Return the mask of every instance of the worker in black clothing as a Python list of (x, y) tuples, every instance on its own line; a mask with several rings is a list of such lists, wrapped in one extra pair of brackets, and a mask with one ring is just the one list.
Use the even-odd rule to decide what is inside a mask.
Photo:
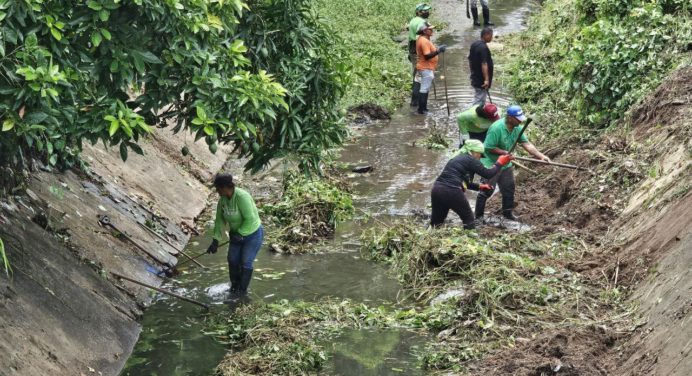
[(476, 105), (483, 106), (485, 103), (487, 94), (492, 84), (494, 66), (490, 50), (487, 45), (493, 38), (493, 30), (487, 26), (481, 32), (481, 39), (472, 43), (468, 56), (470, 72), (470, 77), (471, 85), (474, 89), (474, 97), (473, 101), (468, 107)]
[(467, 189), (476, 190), (493, 190), (489, 184), (478, 184), (471, 181), (470, 176), (477, 174), (484, 178), (489, 179), (497, 174), (503, 166), (507, 164), (514, 158), (510, 155), (500, 156), (492, 168), (485, 168), (480, 160), (485, 150), (482, 142), (472, 139), (466, 141), (457, 155), (448, 162), (435, 182), (431, 192), (432, 213), (430, 225), (436, 227), (443, 224), (451, 208), (462, 219), (465, 229), (475, 229), (475, 223), (474, 214), (464, 193)]

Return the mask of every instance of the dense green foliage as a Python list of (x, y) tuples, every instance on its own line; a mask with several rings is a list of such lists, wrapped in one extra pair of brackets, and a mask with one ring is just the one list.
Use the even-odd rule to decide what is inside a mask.
[(656, 86), (672, 68), (689, 58), (689, 50), (692, 43), (692, 21), (688, 2), (680, 0), (546, 0), (541, 11), (530, 19), (529, 29), (505, 42), (509, 49), (505, 52), (510, 54), (508, 67), (512, 92), (519, 102), (530, 104), (552, 124), (554, 133), (576, 129), (574, 122), (593, 128), (604, 127), (621, 118), (628, 109)]
[(421, 1), (415, 0), (354, 0), (348, 1), (316, 0), (318, 13), (326, 19), (343, 41), (344, 45), (349, 52), (344, 61), (349, 66), (353, 67), (354, 77), (342, 104), (347, 108), (366, 103), (373, 103), (392, 110), (400, 104), (408, 93), (410, 82), (410, 64), (407, 59), (407, 50), (391, 39), (400, 34), (403, 28), (414, 15), (414, 7)]
[[(150, 125), (165, 126), (170, 118), (176, 122), (176, 130), (187, 129), (207, 141), (213, 153), (219, 141), (236, 143), (242, 155), (251, 157), (247, 167), (256, 170), (273, 157), (297, 152), (306, 165), (313, 165), (323, 149), (340, 141), (339, 119), (334, 110), (347, 79), (347, 70), (339, 61), (339, 52), (328, 32), (308, 8), (309, 0), (252, 2), (248, 5), (240, 1), (160, 0), (91, 0), (78, 2), (63, 0), (0, 0), (0, 121), (2, 128), (0, 143), (0, 164), (22, 166), (28, 156), (38, 156), (50, 164), (68, 167), (77, 163), (83, 140), (119, 145), (122, 158), (127, 159), (128, 150), (142, 151), (136, 143), (151, 130)], [(240, 34), (239, 24), (249, 28)], [(270, 73), (276, 73), (284, 88)]]
[[(275, 113), (267, 112), (272, 119), (264, 122), (262, 132), (263, 137), (259, 149), (250, 153), (246, 145), (244, 150), (251, 159), (250, 165), (256, 168), (264, 166), (273, 158), (289, 156), (297, 161), (302, 170), (317, 170), (323, 152), (341, 143), (346, 132), (338, 105), (350, 82), (351, 68), (346, 63), (345, 51), (339, 38), (333, 31), (325, 27), (315, 11), (313, 0), (257, 0), (248, 2), (251, 11), (241, 19), (238, 37), (244, 40), (250, 49), (248, 56), (254, 68), (269, 71), (287, 92), (285, 98), (289, 111), (280, 110)], [(241, 143), (244, 137), (238, 134), (230, 138)]]

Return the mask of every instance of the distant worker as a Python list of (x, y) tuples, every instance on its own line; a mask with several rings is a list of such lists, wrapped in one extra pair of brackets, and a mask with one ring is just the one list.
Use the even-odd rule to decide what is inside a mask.
[(471, 105), (484, 105), (488, 91), (492, 85), (493, 73), (493, 62), (490, 50), (487, 45), (493, 38), (493, 30), (487, 26), (481, 32), (481, 39), (472, 43), (468, 57), (470, 70), (470, 77), (471, 85), (474, 89), (474, 98)]
[(477, 140), (468, 140), (460, 150), (458, 154), (449, 161), (435, 182), (431, 192), (432, 211), (430, 224), (434, 227), (442, 226), (451, 208), (460, 217), (464, 224), (464, 229), (475, 229), (474, 215), (469, 203), (465, 196), (466, 189), (485, 191), (494, 189), (489, 185), (473, 183), (470, 176), (477, 173), (482, 177), (489, 179), (496, 175), (502, 167), (509, 163), (513, 156), (505, 155), (497, 159), (493, 168), (485, 168), (480, 160), (484, 152), (484, 146), (482, 142)]
[[(519, 136), (523, 127), (518, 126), (527, 119), (519, 105), (513, 105), (508, 108), (505, 117), (493, 123), (488, 130), (484, 144), (486, 154), (480, 161), (487, 167), (491, 166), (504, 156), (509, 154), (510, 150)], [(486, 202), (493, 192), (496, 182), (499, 187), (502, 198), (502, 213), (505, 218), (517, 221), (518, 217), (513, 214), (515, 190), (515, 180), (513, 167), (511, 163), (504, 166), (499, 174), (491, 179), (480, 180), (483, 183), (490, 184), (493, 189), (480, 192), (476, 200), (475, 213), (477, 220), (483, 220)], [(523, 133), (518, 142), (529, 154), (538, 159), (546, 161), (551, 161), (548, 157), (541, 153), (528, 139)]]
[(419, 37), (416, 42), (417, 63), (416, 66), (417, 74), (420, 78), (420, 90), (418, 98), (418, 114), (427, 114), (428, 110), (427, 106), (428, 94), (434, 79), (434, 72), (437, 66), (439, 53), (444, 53), (446, 49), (446, 45), (442, 45), (438, 48), (432, 43), (431, 39), (434, 27), (427, 22), (419, 27), (418, 32)]
[(245, 296), (252, 277), (254, 260), (262, 245), (263, 239), (263, 229), (254, 200), (248, 192), (235, 186), (232, 175), (228, 174), (218, 174), (214, 180), (214, 185), (220, 197), (217, 207), (213, 233), (213, 240), (207, 251), (212, 254), (216, 253), (225, 228), (229, 226), (229, 236), (230, 240), (227, 258), (228, 262), (231, 294), (237, 297)]
[(485, 139), (488, 128), (492, 125), (492, 123), (500, 119), (498, 108), (495, 104), (487, 103), (483, 106), (475, 105), (468, 109), (460, 113), (457, 117), (457, 122), (459, 130), (460, 140), (460, 148), (465, 140), (474, 139), (483, 142)]
[(488, 0), (468, 0), (466, 1), (471, 1), (471, 12), (473, 19), (473, 26), (480, 26), (478, 11), (477, 5), (478, 1), (481, 3), (482, 11), (484, 22), (484, 26), (492, 26), (495, 24), (490, 21), (490, 14), (488, 4)]
[(412, 65), (412, 92), (410, 106), (414, 107), (418, 106), (418, 94), (420, 90), (420, 81), (416, 79), (416, 67), (417, 63), (416, 44), (416, 40), (418, 36), (417, 32), (420, 26), (424, 24), (430, 15), (431, 6), (425, 3), (421, 3), (416, 6), (415, 11), (416, 16), (412, 18), (408, 24), (407, 31), (408, 29), (408, 38), (409, 60)]

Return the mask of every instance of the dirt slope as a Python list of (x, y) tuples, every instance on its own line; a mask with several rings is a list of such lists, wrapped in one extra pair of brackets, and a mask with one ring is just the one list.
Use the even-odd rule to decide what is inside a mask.
[(471, 375), (688, 375), (692, 373), (692, 324), (692, 272), (692, 167), (690, 163), (692, 142), (692, 67), (683, 67), (672, 73), (657, 90), (633, 110), (616, 132), (609, 133), (597, 142), (586, 144), (562, 141), (546, 147), (554, 161), (589, 166), (596, 174), (564, 170), (537, 169), (537, 176), (521, 171), (518, 181), (518, 213), (536, 228), (536, 234), (562, 232), (578, 234), (593, 250), (577, 262), (569, 264), (569, 268), (595, 280), (599, 279), (637, 306), (629, 327), (603, 326), (577, 327), (573, 330), (536, 333), (534, 338), (488, 356), (468, 369)]
[[(166, 130), (157, 130), (155, 135), (143, 144), (144, 156), (131, 154), (126, 164), (120, 160), (117, 149), (107, 150), (101, 146), (88, 147), (83, 156), (91, 166), (91, 173), (79, 175), (74, 172), (54, 173), (38, 168), (32, 173), (25, 195), (11, 197), (0, 205), (0, 236), (4, 240), (14, 272), (11, 279), (0, 273), (0, 339), (0, 375), (116, 375), (128, 357), (141, 329), (136, 320), (141, 313), (141, 306), (152, 297), (149, 291), (125, 282), (116, 281), (108, 272), (113, 271), (156, 285), (162, 281), (152, 271), (161, 268), (162, 263), (175, 263), (178, 251), (189, 239), (189, 225), (194, 226), (194, 219), (207, 205), (209, 178), (227, 161), (229, 150), (221, 148), (215, 156), (209, 153), (204, 143), (187, 142), (193, 157), (181, 157), (180, 150), (186, 142), (184, 135), (174, 135)], [(118, 230), (124, 232), (151, 255), (146, 254), (110, 228), (99, 225), (99, 218), (106, 214)], [(149, 223), (161, 236), (156, 235), (139, 224)]]

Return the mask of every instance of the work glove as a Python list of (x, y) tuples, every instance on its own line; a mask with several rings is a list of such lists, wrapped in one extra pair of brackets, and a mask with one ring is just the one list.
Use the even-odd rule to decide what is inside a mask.
[(215, 254), (217, 252), (219, 244), (218, 240), (214, 239), (210, 245), (207, 250), (207, 253), (211, 254)]
[(489, 184), (480, 184), (479, 187), (480, 190), (483, 191), (487, 191), (494, 190), (494, 188)]
[(500, 156), (497, 161), (501, 166), (504, 166), (511, 162), (510, 161), (514, 159), (514, 157), (513, 156), (509, 154), (505, 154)]
[(240, 235), (236, 234), (232, 234), (234, 235), (230, 235), (230, 239), (231, 243), (241, 243), (244, 241), (244, 237)]
[(443, 44), (438, 47), (438, 52), (440, 53), (444, 53), (446, 50), (447, 46)]

